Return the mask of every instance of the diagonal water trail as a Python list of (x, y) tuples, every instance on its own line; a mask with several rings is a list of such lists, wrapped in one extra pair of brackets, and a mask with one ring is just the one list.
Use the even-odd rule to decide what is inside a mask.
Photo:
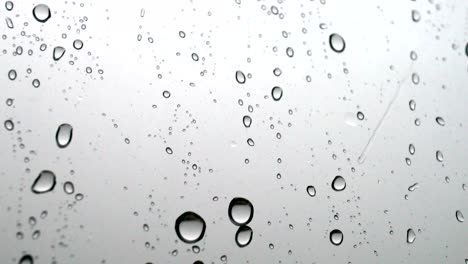
[(379, 130), (389, 113), (392, 107), (392, 106), (398, 97), (400, 92), (401, 88), (411, 74), (411, 71), (413, 67), (413, 62), (412, 62), (407, 71), (406, 75), (402, 78), (397, 87), (393, 96), (389, 102), (382, 116), (373, 131), (368, 141), (357, 160), (359, 164), (363, 164), (365, 161), (368, 153)]

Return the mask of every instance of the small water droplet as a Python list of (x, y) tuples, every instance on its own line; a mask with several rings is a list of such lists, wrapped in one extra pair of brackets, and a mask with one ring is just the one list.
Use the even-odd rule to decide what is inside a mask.
[(306, 190), (309, 196), (314, 197), (315, 197), (316, 193), (316, 190), (314, 186), (310, 185), (308, 186), (307, 186)]
[(14, 5), (12, 1), (6, 1), (5, 3), (5, 7), (7, 11), (11, 11), (13, 9)]
[(273, 74), (278, 77), (279, 76), (283, 73), (282, 72), (280, 68), (276, 68), (273, 70)]
[(411, 111), (414, 111), (416, 108), (416, 102), (414, 100), (410, 100), (409, 103), (409, 107)]
[(459, 210), (457, 210), (456, 213), (456, 219), (460, 222), (464, 222), (464, 217), (461, 211)]
[(198, 61), (199, 59), (199, 58), (198, 54), (194, 53), (193, 52), (191, 56), (194, 61)]
[(12, 120), (7, 120), (4, 122), (4, 126), (6, 130), (11, 131), (14, 129), (14, 124)]
[(60, 46), (56, 46), (53, 51), (53, 58), (56, 62), (57, 61), (62, 58), (65, 53), (66, 49)]
[(333, 245), (338, 246), (343, 242), (343, 238), (344, 238), (343, 234), (340, 230), (336, 229), (335, 229), (330, 232), (330, 241)]
[(286, 50), (286, 52), (287, 56), (292, 58), (294, 55), (294, 50), (290, 47), (289, 46)]
[(346, 46), (344, 39), (339, 34), (335, 33), (334, 33), (329, 36), (329, 44), (332, 50), (338, 53), (340, 53), (344, 51)]
[(64, 123), (59, 126), (56, 133), (56, 142), (58, 147), (60, 148), (64, 148), (68, 146), (71, 142), (73, 134), (73, 128), (71, 125)]
[(235, 77), (238, 83), (240, 84), (244, 84), (246, 82), (246, 78), (243, 72), (238, 70), (239, 71), (236, 71)]
[(162, 94), (164, 98), (169, 98), (171, 95), (172, 94), (168, 91), (167, 90), (163, 91), (163, 94)]
[(411, 79), (412, 77), (412, 80), (413, 84), (418, 85), (420, 81), (420, 78), (418, 74), (417, 73), (413, 73)]
[(413, 232), (413, 228), (412, 230), (411, 228), (407, 230), (407, 242), (408, 244), (412, 244), (415, 240), (416, 239), (416, 235), (414, 231)]
[(19, 264), (34, 264), (34, 263), (33, 259), (31, 255), (24, 255), (24, 257), (23, 255), (19, 261)]
[(251, 228), (247, 226), (240, 226), (236, 233), (235, 238), (236, 244), (240, 247), (244, 247), (248, 245), (249, 245), (252, 240), (253, 232)]
[(32, 234), (32, 236), (31, 236), (33, 240), (36, 240), (40, 237), (41, 233), (39, 230), (35, 230)]
[(84, 44), (83, 43), (80, 39), (76, 39), (75, 41), (74, 39), (73, 46), (76, 50), (80, 50), (82, 49)]
[(415, 51), (411, 51), (410, 54), (410, 59), (414, 61), (416, 61), (418, 57), (416, 52)]
[(272, 88), (271, 93), (272, 97), (275, 101), (279, 101), (282, 97), (283, 93), (283, 91), (281, 87), (276, 86)]
[(72, 182), (68, 181), (66, 183), (65, 181), (63, 188), (64, 188), (64, 192), (69, 195), (74, 193), (74, 184)]
[(436, 117), (436, 119), (435, 119), (438, 125), (439, 124), (441, 126), (445, 126), (445, 121), (442, 117), (438, 116), (440, 117)]
[(418, 183), (414, 183), (414, 184), (408, 187), (408, 191), (412, 192), (418, 188), (419, 188), (419, 184)]
[(412, 10), (412, 18), (413, 22), (419, 22), (421, 18), (421, 16), (419, 12), (420, 11), (414, 10)]
[(14, 25), (12, 19), (8, 17), (6, 17), (5, 20), (8, 28), (12, 29), (13, 27), (14, 29)]
[(333, 190), (338, 191), (343, 191), (346, 187), (346, 183), (345, 179), (341, 176), (337, 175), (332, 182), (332, 186)]
[(233, 199), (232, 199), (229, 205), (228, 212), (229, 217), (232, 223), (239, 226), (246, 225), (251, 221), (253, 217), (254, 211), (253, 205), (248, 200), (244, 198), (237, 197)]
[(415, 153), (415, 148), (413, 144), (409, 144), (409, 153), (412, 155), (416, 154)]
[(176, 233), (180, 240), (186, 243), (195, 243), (201, 240), (203, 237), (206, 227), (205, 220), (197, 214), (193, 212), (188, 211), (179, 216), (176, 220), (175, 225), (175, 229)]
[(444, 159), (443, 153), (441, 151), (437, 150), (436, 153), (436, 157), (437, 161), (442, 162)]
[(51, 12), (48, 6), (44, 4), (38, 4), (40, 5), (36, 5), (33, 10), (33, 15), (35, 19), (39, 22), (44, 23), (51, 17)]
[(15, 80), (17, 76), (17, 72), (16, 71), (12, 69), (12, 71), (11, 69), (8, 73), (8, 78), (13, 81), (14, 80)]
[(40, 81), (38, 79), (34, 79), (32, 82), (33, 87), (35, 88), (39, 88), (40, 84)]
[(246, 128), (249, 128), (250, 127), (252, 122), (252, 118), (249, 116), (247, 115), (243, 117), (243, 123)]
[(358, 120), (361, 120), (361, 122), (364, 118), (364, 114), (363, 113), (359, 111), (358, 113), (357, 111), (357, 116)]
[(47, 170), (42, 170), (32, 185), (31, 189), (33, 193), (40, 194), (49, 192), (53, 190), (56, 184), (56, 178), (55, 174), (51, 171)]
[(166, 147), (166, 153), (170, 155), (173, 154), (173, 150), (169, 147)]

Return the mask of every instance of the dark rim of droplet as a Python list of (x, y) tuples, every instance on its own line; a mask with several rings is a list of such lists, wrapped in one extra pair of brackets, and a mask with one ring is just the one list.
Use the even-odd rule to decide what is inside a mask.
[(32, 256), (28, 254), (29, 255), (26, 255), (22, 256), (19, 262), (20, 264), (24, 263), (33, 264), (33, 260)]
[[(277, 86), (273, 87), (273, 88), (271, 92), (272, 97), (274, 101), (278, 101), (282, 98), (283, 94), (283, 91), (281, 87)], [(275, 96), (275, 93), (279, 93), (279, 95), (277, 96)]]
[[(242, 248), (248, 246), (252, 240), (253, 234), (253, 230), (248, 226), (244, 225), (239, 227), (235, 235), (235, 241), (238, 246)], [(250, 236), (248, 240), (245, 244), (240, 244), (238, 239), (241, 232), (249, 232), (250, 234)]]
[[(73, 136), (73, 127), (70, 125), (66, 123), (64, 123), (59, 126), (56, 133), (56, 142), (59, 148), (65, 148), (71, 143)], [(70, 135), (68, 140), (66, 144), (63, 145), (59, 144), (59, 136), (61, 129), (65, 127), (65, 126), (69, 126), (70, 128)]]
[[(329, 36), (329, 44), (332, 50), (338, 53), (342, 53), (345, 49), (346, 47), (346, 43), (342, 37), (340, 37), (342, 36), (336, 33), (334, 33)], [(335, 48), (333, 44), (332, 45), (333, 39), (335, 36), (339, 38), (343, 41), (343, 47), (340, 49), (339, 50)]]
[[(254, 212), (254, 208), (250, 201), (247, 200), (247, 199), (239, 197), (235, 197), (237, 198), (233, 198), (230, 203), (228, 209), (228, 213), (230, 221), (235, 225), (239, 226), (243, 226), (249, 224), (253, 218)], [(250, 207), (251, 212), (249, 216), (249, 217), (245, 223), (239, 223), (235, 222), (232, 214), (232, 210), (234, 206), (238, 206), (236, 205), (246, 205)]]
[[(37, 194), (41, 194), (50, 192), (50, 191), (54, 190), (56, 184), (56, 180), (55, 175), (52, 171), (48, 170), (44, 170), (40, 172), (40, 173), (33, 183), (31, 187), (32, 192)], [(45, 173), (51, 174), (54, 176), (53, 179), (52, 185), (48, 190), (44, 191), (36, 191), (34, 188), (36, 185), (41, 179), (42, 174), (46, 174)]]
[[(330, 232), (330, 241), (333, 245), (337, 246), (341, 245), (344, 239), (344, 235), (343, 234), (340, 230), (336, 229), (335, 229)], [(335, 234), (340, 235), (341, 237), (340, 241), (335, 242), (333, 239), (332, 239)]]
[[(203, 218), (194, 212), (188, 211), (178, 217), (175, 222), (175, 230), (177, 235), (179, 239), (186, 243), (192, 244), (197, 242), (201, 240), (204, 236), (204, 235), (206, 228), (206, 224)], [(202, 229), (200, 233), (199, 237), (193, 240), (186, 240), (182, 235), (180, 232), (180, 224), (187, 220), (200, 220), (202, 223)]]
[[(42, 4), (38, 4), (40, 5), (36, 5), (33, 9), (33, 13), (32, 11), (34, 17), (38, 22), (43, 23), (47, 22), (51, 17), (51, 15), (50, 8), (46, 5)], [(45, 19), (41, 19), (36, 16), (36, 11), (35, 13), (36, 8), (47, 8), (48, 13), (46, 18)]]

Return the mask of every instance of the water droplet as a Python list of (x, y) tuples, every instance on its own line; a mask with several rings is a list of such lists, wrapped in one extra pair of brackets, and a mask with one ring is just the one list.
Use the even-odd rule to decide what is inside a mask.
[(411, 164), (411, 159), (407, 157), (406, 159), (405, 157), (405, 161), (408, 166), (412, 165)]
[(415, 153), (415, 148), (413, 144), (409, 144), (409, 153), (412, 155), (416, 154)]
[(419, 184), (418, 183), (414, 183), (414, 184), (408, 187), (408, 191), (412, 192), (418, 188), (419, 188)]
[(19, 264), (32, 264), (34, 263), (33, 259), (31, 255), (24, 255), (24, 257), (23, 255), (19, 261)]
[(343, 242), (343, 238), (344, 238), (343, 234), (340, 230), (336, 229), (330, 232), (330, 240), (333, 245), (338, 246)]
[(186, 243), (195, 243), (202, 239), (205, 231), (206, 227), (205, 221), (197, 214), (189, 211), (184, 213), (177, 218), (175, 223), (175, 227), (176, 233), (180, 240)]
[(445, 126), (445, 121), (442, 117), (438, 116), (440, 117), (436, 117), (436, 119), (435, 119), (438, 125), (439, 124), (441, 126)]
[(235, 238), (236, 244), (240, 247), (244, 247), (250, 244), (251, 240), (252, 240), (253, 232), (251, 228), (247, 226), (240, 226), (236, 233)]
[(64, 188), (64, 192), (69, 195), (74, 193), (74, 184), (72, 182), (68, 181), (66, 183), (65, 181), (63, 188)]
[(408, 244), (412, 244), (415, 240), (416, 239), (416, 235), (414, 231), (413, 232), (413, 228), (412, 230), (411, 228), (407, 230), (407, 242)]
[(456, 219), (460, 222), (464, 222), (464, 217), (461, 211), (459, 210), (457, 210), (456, 213)]
[(361, 120), (361, 122), (364, 118), (364, 114), (363, 113), (359, 111), (358, 113), (357, 111), (357, 116), (358, 120)]
[(15, 27), (14, 26), (13, 22), (11, 18), (8, 17), (6, 18), (5, 19), (8, 29), (9, 28), (11, 29)]
[(246, 82), (246, 78), (243, 72), (241, 71), (236, 71), (235, 77), (238, 83), (240, 84), (244, 84)]
[(194, 61), (198, 61), (199, 59), (199, 58), (198, 54), (194, 53), (193, 52), (191, 56)]
[(184, 31), (179, 31), (179, 35), (181, 38), (185, 38), (186, 35)]
[(294, 50), (290, 47), (289, 46), (286, 50), (286, 52), (287, 56), (292, 58), (294, 55)]
[(4, 126), (6, 130), (11, 131), (14, 129), (14, 124), (12, 120), (7, 120), (4, 122)]
[(56, 62), (57, 61), (62, 58), (65, 53), (66, 49), (60, 46), (58, 46), (54, 48), (53, 53), (53, 58)]
[(76, 50), (78, 50), (82, 49), (84, 44), (83, 43), (80, 39), (76, 39), (75, 41), (74, 39), (73, 46)]
[(344, 51), (346, 46), (344, 39), (338, 34), (336, 33), (334, 33), (329, 36), (329, 44), (332, 50), (338, 53), (340, 53)]
[(33, 240), (36, 240), (40, 237), (41, 233), (39, 230), (35, 230), (32, 234), (32, 236), (31, 236)]
[(273, 70), (273, 74), (278, 77), (279, 76), (283, 73), (282, 72), (281, 70), (282, 69), (276, 68)]
[(411, 79), (412, 77), (412, 80), (413, 84), (418, 85), (420, 81), (420, 78), (418, 74), (417, 73), (413, 73)]
[(414, 10), (412, 10), (412, 18), (413, 22), (419, 22), (421, 18), (421, 16), (419, 12), (420, 11)]
[(5, 7), (7, 11), (11, 11), (13, 9), (14, 5), (12, 1), (6, 1), (5, 3)]
[(308, 186), (307, 186), (306, 190), (309, 195), (309, 196), (314, 197), (315, 197), (316, 193), (316, 190), (314, 186), (310, 185)]
[(63, 148), (67, 147), (70, 143), (72, 139), (73, 133), (73, 128), (71, 125), (64, 123), (59, 126), (56, 133), (56, 142), (59, 148)]
[(246, 128), (249, 128), (250, 127), (252, 122), (252, 118), (249, 116), (247, 115), (243, 117), (243, 123)]
[(33, 87), (35, 88), (39, 88), (40, 84), (40, 81), (38, 79), (34, 79), (32, 82)]
[(255, 144), (253, 140), (254, 139), (248, 138), (247, 140), (247, 144), (250, 146), (254, 146)]
[(279, 101), (282, 97), (283, 93), (283, 91), (281, 87), (275, 86), (274, 88), (273, 86), (271, 93), (272, 97), (275, 101)]
[(39, 22), (44, 23), (51, 17), (51, 13), (49, 8), (47, 5), (43, 4), (38, 4), (40, 5), (36, 5), (33, 10), (33, 15), (35, 19)]
[(416, 61), (418, 57), (416, 52), (415, 51), (411, 51), (410, 54), (410, 59), (414, 61)]
[(173, 154), (173, 150), (169, 147), (166, 147), (166, 153), (170, 155)]
[(56, 182), (56, 177), (54, 173), (48, 170), (45, 170), (41, 171), (37, 178), (35, 180), (31, 188), (32, 192), (38, 194), (46, 193), (53, 190), (55, 186)]
[(253, 217), (254, 211), (253, 205), (248, 200), (244, 198), (237, 197), (233, 199), (232, 199), (229, 205), (228, 212), (229, 217), (232, 223), (239, 226), (246, 225), (251, 221)]
[(411, 111), (414, 111), (416, 108), (416, 102), (414, 100), (410, 100), (409, 103), (409, 107)]
[(162, 94), (164, 98), (169, 98), (171, 95), (169, 91), (166, 90), (162, 92), (164, 93)]
[(17, 72), (16, 71), (12, 69), (12, 71), (11, 69), (8, 73), (8, 78), (13, 81), (14, 80), (15, 80), (17, 76)]
[(345, 179), (341, 176), (337, 175), (332, 182), (332, 186), (333, 190), (338, 191), (343, 191), (346, 187), (346, 183)]
[(441, 151), (437, 150), (436, 153), (436, 157), (437, 161), (442, 162), (444, 159), (443, 153)]

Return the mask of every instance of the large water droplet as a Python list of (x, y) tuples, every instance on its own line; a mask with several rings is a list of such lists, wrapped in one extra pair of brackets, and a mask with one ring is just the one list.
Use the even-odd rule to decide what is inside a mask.
[(437, 161), (442, 162), (444, 158), (443, 153), (441, 151), (437, 150), (436, 153), (436, 157)]
[(333, 245), (337, 246), (339, 245), (343, 242), (343, 238), (344, 238), (343, 234), (340, 230), (336, 229), (330, 232), (330, 241)]
[(416, 234), (413, 230), (413, 228), (412, 230), (411, 228), (407, 230), (407, 242), (408, 244), (412, 244), (415, 240), (416, 238)]
[(65, 53), (65, 48), (61, 47), (62, 46), (58, 46), (54, 48), (53, 53), (53, 58), (56, 62), (57, 61), (62, 58)]
[(309, 196), (314, 197), (315, 197), (316, 193), (316, 190), (314, 186), (310, 185), (308, 186), (307, 186), (306, 190), (309, 195)]
[(272, 97), (275, 101), (279, 101), (282, 97), (283, 93), (283, 91), (281, 87), (275, 86), (274, 88), (273, 86), (271, 93)]
[(5, 4), (5, 8), (8, 10), (6, 11), (11, 11), (13, 9), (14, 5), (12, 1), (6, 1)]
[(70, 143), (72, 139), (73, 133), (73, 128), (71, 125), (64, 123), (66, 124), (61, 124), (58, 128), (56, 134), (56, 142), (58, 146), (58, 147), (63, 148), (67, 147)]
[(244, 84), (246, 82), (246, 78), (243, 72), (241, 71), (236, 71), (235, 77), (238, 83), (240, 84)]
[(49, 8), (47, 5), (43, 4), (38, 4), (40, 5), (36, 5), (33, 10), (33, 15), (35, 19), (39, 22), (44, 23), (51, 17), (51, 13)]
[(247, 226), (240, 226), (236, 233), (235, 238), (236, 244), (240, 247), (244, 247), (250, 244), (251, 240), (252, 240), (253, 232), (251, 228)]
[(7, 120), (4, 122), (4, 126), (6, 130), (11, 131), (14, 129), (14, 124), (12, 120)]
[(345, 189), (346, 185), (346, 183), (345, 179), (341, 176), (339, 176), (339, 175), (335, 177), (332, 183), (332, 186), (333, 190), (337, 191), (341, 191)]
[(32, 264), (34, 263), (33, 259), (31, 255), (24, 255), (24, 257), (23, 255), (19, 261), (19, 264)]
[(176, 220), (175, 225), (175, 229), (176, 233), (180, 240), (186, 243), (195, 243), (202, 239), (206, 228), (206, 224), (202, 217), (197, 214), (193, 212), (188, 211), (179, 216)]
[(73, 46), (76, 50), (78, 50), (82, 49), (83, 45), (83, 43), (80, 39), (76, 39), (75, 41), (74, 39)]
[(8, 74), (8, 78), (11, 80), (15, 80), (17, 76), (17, 72), (13, 69), (9, 71)]
[(251, 221), (253, 217), (254, 211), (253, 205), (248, 200), (244, 198), (237, 197), (233, 199), (232, 200), (229, 205), (228, 212), (229, 217), (232, 223), (239, 226), (246, 225)]
[(38, 194), (46, 193), (53, 190), (56, 184), (56, 177), (54, 173), (48, 170), (42, 170), (34, 182), (31, 188), (32, 192)]
[(456, 213), (456, 219), (460, 222), (464, 222), (464, 217), (461, 211), (459, 210), (457, 210)]
[(252, 118), (249, 116), (247, 115), (243, 117), (243, 123), (246, 128), (250, 127), (252, 122)]
[(436, 117), (436, 119), (435, 119), (438, 125), (439, 124), (441, 126), (445, 126), (445, 121), (442, 117), (438, 116), (440, 117)]
[(339, 34), (335, 33), (334, 33), (329, 36), (329, 44), (332, 50), (338, 53), (340, 53), (344, 51), (346, 46), (344, 39)]

